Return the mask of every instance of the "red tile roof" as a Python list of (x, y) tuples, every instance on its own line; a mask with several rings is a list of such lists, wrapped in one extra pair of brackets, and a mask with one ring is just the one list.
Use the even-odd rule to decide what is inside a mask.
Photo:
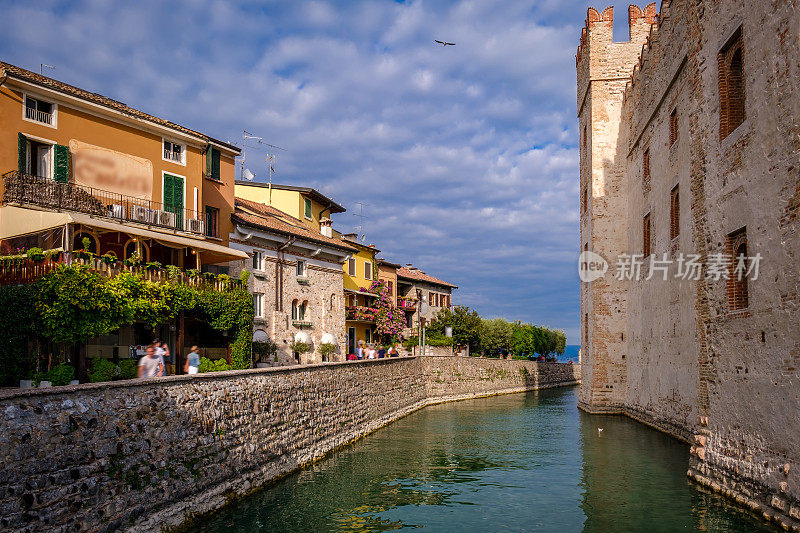
[(398, 278), (410, 279), (411, 280), (428, 282), (429, 283), (436, 284), (453, 288), (458, 288), (457, 286), (429, 275), (418, 269), (410, 269), (407, 267), (401, 267), (397, 269), (397, 274)]
[(205, 134), (148, 114), (130, 107), (123, 103), (108, 97), (79, 88), (5, 62), (0, 61), (0, 68), (3, 72), (3, 75), (18, 79), (113, 109), (125, 115), (179, 131), (186, 134), (198, 137), (206, 141), (223, 146), (237, 153), (241, 152), (238, 147), (211, 137)]
[(312, 231), (300, 220), (270, 206), (237, 197), (235, 201), (235, 210), (232, 218), (240, 223), (260, 229), (264, 229), (298, 237), (310, 241), (330, 246), (351, 252), (357, 252), (355, 248), (338, 239), (334, 239)]

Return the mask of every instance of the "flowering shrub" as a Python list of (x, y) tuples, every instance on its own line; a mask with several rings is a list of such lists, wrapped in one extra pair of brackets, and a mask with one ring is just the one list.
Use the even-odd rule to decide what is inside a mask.
[(362, 287), (360, 291), (375, 295), (377, 299), (374, 318), (376, 325), (376, 334), (381, 337), (386, 341), (390, 340), (396, 342), (402, 339), (402, 333), (405, 326), (405, 317), (403, 311), (395, 307), (387, 285), (384, 281), (377, 280), (372, 282), (369, 288)]

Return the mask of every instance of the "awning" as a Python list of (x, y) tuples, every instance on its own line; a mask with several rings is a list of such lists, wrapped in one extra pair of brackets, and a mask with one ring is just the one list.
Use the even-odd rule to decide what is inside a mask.
[(70, 216), (66, 213), (33, 210), (12, 206), (5, 206), (0, 208), (0, 239), (6, 239), (36, 233), (63, 226), (70, 221)]
[(248, 253), (205, 240), (186, 237), (170, 232), (144, 228), (134, 225), (123, 224), (81, 213), (61, 213), (28, 209), (12, 206), (0, 207), (0, 238), (7, 238), (58, 227), (68, 223), (76, 224), (134, 235), (155, 240), (167, 246), (174, 247), (186, 247), (209, 252), (214, 257), (205, 259), (206, 263), (222, 262), (249, 258)]

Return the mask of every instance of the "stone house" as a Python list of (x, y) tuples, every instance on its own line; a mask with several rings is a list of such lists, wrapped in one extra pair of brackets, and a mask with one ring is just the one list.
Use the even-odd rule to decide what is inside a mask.
[(452, 291), (458, 288), (457, 286), (429, 275), (411, 264), (398, 268), (396, 272), (398, 282), (397, 296), (398, 306), (406, 310), (407, 326), (409, 330), (417, 330), (420, 325), (432, 320), (441, 308), (450, 308), (452, 304)]
[[(336, 344), (336, 350), (329, 360), (342, 362), (346, 355), (345, 320), (345, 307), (342, 266), (355, 249), (341, 241), (310, 230), (302, 221), (268, 205), (236, 197), (233, 217), (234, 229), (230, 236), (231, 247), (246, 252), (248, 259), (230, 263), (231, 276), (239, 276), (243, 269), (249, 271), (248, 286), (254, 296), (255, 319), (254, 326), (254, 341), (273, 341), (277, 346), (277, 354), (270, 360), (256, 361), (261, 366), (317, 363), (325, 361), (318, 349), (322, 343)], [(302, 355), (292, 351), (291, 346), (296, 340), (311, 345), (311, 351)]]
[[(797, 123), (800, 118), (800, 13), (793, 2), (663, 1), (658, 15), (655, 4), (628, 8), (629, 42), (613, 39), (613, 8), (589, 9), (576, 56), (580, 162), (580, 251), (597, 253), (610, 265), (607, 275), (581, 285), (582, 353), (581, 408), (591, 412), (624, 413), (693, 443), (690, 476), (792, 527), (800, 528), (800, 442), (788, 436), (800, 435), (798, 380), (800, 376), (800, 272), (798, 268), (800, 196)], [(615, 276), (619, 259), (627, 266), (638, 260), (639, 275), (629, 268), (624, 276)], [(689, 258), (701, 266), (690, 271)]]

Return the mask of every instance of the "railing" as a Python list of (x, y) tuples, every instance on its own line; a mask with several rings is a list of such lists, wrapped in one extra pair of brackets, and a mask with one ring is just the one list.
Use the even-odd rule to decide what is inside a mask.
[(123, 272), (136, 273), (153, 282), (182, 284), (199, 288), (221, 292), (244, 286), (240, 279), (212, 277), (206, 273), (191, 275), (183, 271), (169, 270), (165, 268), (154, 268), (143, 265), (129, 266), (120, 261), (109, 265), (99, 258), (79, 259), (74, 252), (70, 258), (70, 254), (61, 253), (58, 259), (47, 259), (43, 261), (35, 261), (26, 258), (6, 260), (0, 263), (0, 285), (30, 284), (62, 265), (68, 263), (84, 265), (108, 277), (113, 277)]
[(179, 163), (183, 163), (182, 152), (174, 152), (164, 147), (164, 157), (165, 159)]
[(52, 125), (53, 115), (49, 113), (30, 107), (25, 106), (25, 114), (26, 118), (32, 120), (50, 125)]
[(397, 299), (397, 307), (406, 310), (412, 311), (416, 309), (416, 300), (411, 299), (407, 298), (399, 297)]
[(205, 222), (197, 211), (188, 210), (151, 201), (72, 183), (57, 182), (51, 179), (14, 171), (3, 174), (4, 188), (3, 201), (8, 204), (31, 204), (43, 207), (80, 212), (115, 219), (122, 222), (132, 222), (189, 232), (200, 235), (205, 235)]
[(346, 320), (369, 322), (374, 322), (377, 313), (377, 309), (364, 306), (345, 306), (346, 314)]

